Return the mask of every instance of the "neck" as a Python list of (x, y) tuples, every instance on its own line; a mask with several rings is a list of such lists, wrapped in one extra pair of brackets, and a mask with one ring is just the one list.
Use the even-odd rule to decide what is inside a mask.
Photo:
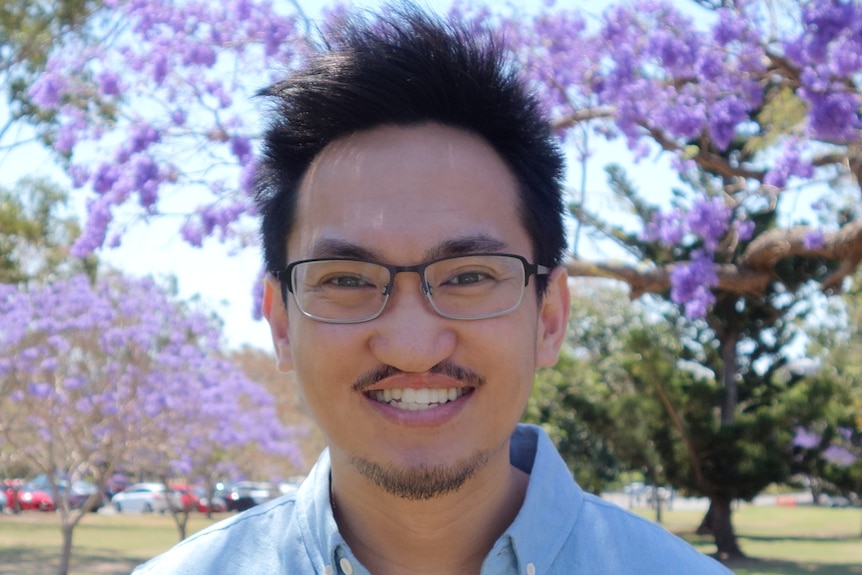
[(529, 475), (509, 465), (507, 445), (505, 457), (493, 459), (456, 491), (427, 500), (419, 501), (409, 500), (389, 494), (362, 476), (349, 464), (340, 465), (333, 458), (332, 481), (333, 508), (340, 532), (359, 560), (375, 575), (465, 574), (479, 572), (482, 563), (497, 539), (513, 521), (522, 504), (529, 479)]

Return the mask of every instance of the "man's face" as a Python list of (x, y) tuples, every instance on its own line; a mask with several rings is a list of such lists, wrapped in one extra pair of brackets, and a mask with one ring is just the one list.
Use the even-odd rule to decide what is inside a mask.
[[(281, 369), (294, 369), (309, 407), (329, 441), (334, 474), (341, 468), (357, 471), (387, 491), (403, 497), (422, 499), (456, 489), (492, 461), (508, 456), (508, 438), (524, 410), (536, 366), (554, 364), (564, 330), (569, 301), (560, 269), (552, 275), (550, 293), (539, 303), (532, 278), (519, 308), (505, 316), (478, 320), (452, 320), (437, 315), (423, 295), (417, 273), (399, 273), (383, 314), (367, 323), (328, 324), (303, 316), (291, 295), (286, 310), (282, 308), (276, 280), (269, 278), (263, 311), (270, 322)], [(416, 127), (382, 127), (333, 142), (315, 160), (300, 186), (295, 226), (288, 240), (289, 261), (326, 257), (359, 257), (391, 265), (412, 265), (449, 255), (494, 251), (518, 254), (532, 260), (532, 245), (519, 217), (517, 185), (512, 173), (490, 146), (475, 135), (431, 123)], [(391, 398), (420, 391), (421, 410), (401, 410)]]

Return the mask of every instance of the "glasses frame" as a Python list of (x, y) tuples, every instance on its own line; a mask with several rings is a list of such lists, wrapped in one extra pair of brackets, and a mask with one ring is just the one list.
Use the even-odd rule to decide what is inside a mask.
[[(381, 315), (394, 288), (395, 278), (398, 273), (418, 273), (422, 291), (434, 311), (440, 316), (448, 319), (467, 320), (487, 319), (509, 314), (520, 306), (526, 286), (532, 276), (550, 275), (552, 268), (539, 264), (533, 264), (521, 255), (509, 253), (487, 252), (485, 253), (468, 253), (443, 257), (419, 264), (407, 266), (398, 266), (356, 258), (318, 258), (301, 260), (293, 262), (283, 269), (273, 272), (273, 275), (280, 281), (283, 302), (286, 307), (289, 291), (296, 298), (293, 283), (293, 271), (298, 265), (322, 261), (346, 261), (378, 265), (389, 271), (389, 280), (383, 292), (384, 298), (381, 307), (373, 316), (356, 319), (339, 319), (325, 318), (311, 314), (302, 308), (298, 299), (296, 299), (298, 310), (309, 318), (326, 323), (343, 324), (363, 323), (375, 319)], [(425, 271), (431, 265), (451, 259), (484, 256), (502, 256), (516, 259), (521, 262), (524, 270), (524, 282), (521, 288), (521, 294), (516, 303), (508, 309), (490, 314), (473, 317), (464, 317), (445, 313), (439, 309), (433, 299), (432, 291), (426, 280)]]

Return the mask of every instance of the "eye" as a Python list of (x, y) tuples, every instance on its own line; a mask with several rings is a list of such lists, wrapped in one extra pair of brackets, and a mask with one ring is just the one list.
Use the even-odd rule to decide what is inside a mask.
[(460, 287), (476, 287), (483, 286), (487, 287), (499, 281), (499, 273), (489, 267), (483, 266), (463, 266), (459, 268), (451, 270), (444, 276), (443, 281), (438, 285), (455, 288)]
[(445, 283), (449, 285), (468, 285), (475, 284), (487, 279), (491, 279), (489, 275), (485, 273), (477, 271), (468, 271), (455, 274)]
[(340, 275), (331, 275), (321, 279), (319, 283), (322, 287), (341, 288), (358, 288), (370, 286), (374, 286), (374, 283), (370, 279), (357, 275), (344, 274)]

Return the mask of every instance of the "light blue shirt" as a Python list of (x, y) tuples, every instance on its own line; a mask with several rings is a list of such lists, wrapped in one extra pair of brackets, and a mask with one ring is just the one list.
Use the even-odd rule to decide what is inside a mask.
[[(481, 575), (733, 575), (727, 569), (659, 526), (580, 489), (547, 435), (537, 426), (519, 425), (512, 437), (511, 458), (513, 465), (531, 474), (524, 503), (515, 520), (497, 541), (483, 562)], [(138, 568), (133, 575), (370, 575), (354, 555), (340, 534), (331, 509), (329, 491), (330, 463), (328, 451), (324, 451), (308, 477), (295, 494), (285, 496), (213, 525), (182, 542), (169, 551)]]

